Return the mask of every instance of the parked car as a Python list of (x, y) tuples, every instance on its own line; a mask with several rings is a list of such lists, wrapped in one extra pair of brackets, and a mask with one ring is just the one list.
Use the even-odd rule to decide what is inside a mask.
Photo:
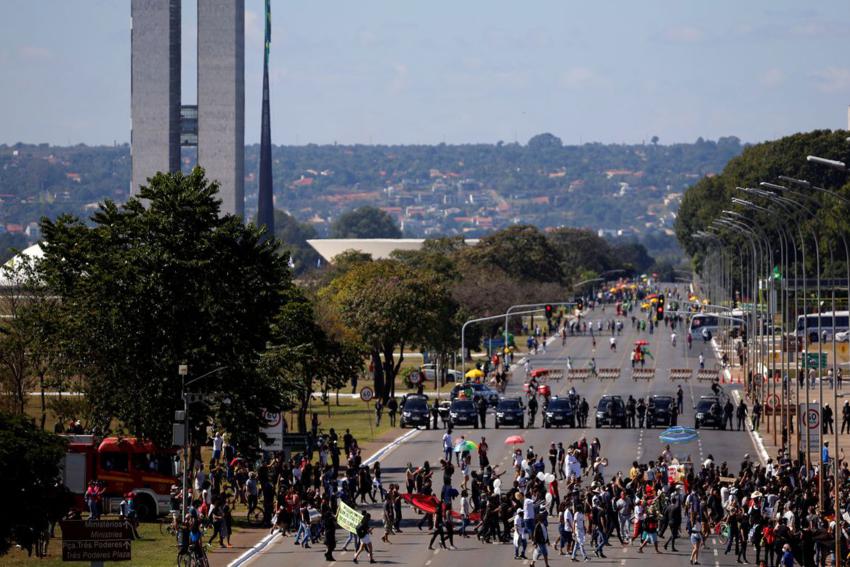
[(677, 424), (677, 404), (673, 396), (655, 395), (650, 397), (648, 401), (646, 423), (646, 428), (651, 428), (656, 425), (673, 426)]
[[(595, 424), (596, 428), (606, 425), (613, 427), (619, 426), (622, 428), (626, 428), (626, 419), (625, 404), (621, 396), (615, 395), (605, 395), (599, 401), (596, 406), (596, 413)], [(609, 412), (609, 405), (611, 406)]]
[(718, 397), (714, 396), (702, 396), (695, 407), (695, 429), (708, 426), (718, 429), (725, 429), (722, 406)]
[(485, 399), (490, 407), (495, 407), (499, 401), (499, 393), (485, 384), (482, 384), (470, 382), (456, 383), (451, 392), (450, 396), (452, 400), (456, 399), (462, 391), (472, 391), (472, 399), (475, 401), (482, 397)]
[(524, 428), (525, 418), (525, 409), (520, 398), (510, 398), (502, 397), (499, 401), (496, 407), (495, 428), (499, 428), (502, 425), (515, 425), (520, 428)]
[[(425, 377), (426, 381), (435, 381), (436, 375), (436, 365), (432, 363), (422, 365), (421, 370)], [(452, 369), (445, 370), (447, 382), (452, 382), (463, 381), (463, 376), (460, 371)]]
[(552, 397), (549, 401), (543, 413), (543, 427), (548, 428), (555, 426), (561, 426), (568, 425), (572, 428), (575, 428), (576, 424), (575, 412), (571, 400), (567, 397)]
[(454, 399), (451, 403), (449, 410), (449, 423), (454, 427), (461, 425), (471, 425), (478, 429), (478, 411), (473, 401), (465, 399)]
[(421, 395), (408, 395), (405, 399), (401, 410), (400, 427), (405, 428), (408, 426), (418, 426), (423, 425), (429, 430), (431, 426), (430, 414), (427, 396)]

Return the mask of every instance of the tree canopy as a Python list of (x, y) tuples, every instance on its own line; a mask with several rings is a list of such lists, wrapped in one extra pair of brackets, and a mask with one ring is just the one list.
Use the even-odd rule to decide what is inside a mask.
[(4, 502), (8, 512), (0, 515), (0, 556), (8, 551), (13, 530), (19, 525), (39, 528), (46, 525), (49, 512), (55, 507), (61, 507), (60, 496), (54, 489), (65, 447), (64, 439), (37, 429), (27, 418), (0, 412), (0, 468), (3, 472)]
[(51, 292), (61, 297), (62, 322), (59, 330), (64, 356), (85, 379), (86, 393), (100, 419), (100, 430), (108, 429), (111, 418), (118, 418), (128, 432), (170, 445), (172, 412), (182, 406), (177, 364), (188, 363), (191, 378), (220, 367), (226, 368), (191, 387), (192, 391), (216, 395), (191, 409), (196, 418), (211, 416), (244, 447), (254, 446), (261, 418), (257, 408), (275, 406), (277, 397), (258, 371), (259, 358), (265, 347), (272, 319), (285, 301), (281, 291), (291, 282), (286, 259), (277, 253), (275, 239), (263, 241), (257, 228), (232, 215), (221, 216), (216, 183), (208, 183), (200, 167), (187, 174), (158, 174), (122, 207), (106, 200), (92, 218), (90, 226), (71, 216), (43, 222), (45, 256), (38, 266), (39, 276)]
[(331, 227), (331, 237), (355, 239), (360, 238), (401, 238), (402, 232), (389, 214), (379, 208), (368, 206), (364, 206), (344, 213), (338, 217)]

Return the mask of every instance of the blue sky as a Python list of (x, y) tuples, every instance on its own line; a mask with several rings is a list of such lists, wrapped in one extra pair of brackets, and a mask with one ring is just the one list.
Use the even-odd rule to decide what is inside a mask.
[[(592, 141), (638, 143), (656, 134), (665, 143), (734, 135), (751, 142), (817, 128), (846, 128), (850, 89), (850, 7), (846, 1), (724, 0), (698, 1), (454, 0), (273, 0), (272, 89), (273, 142), (278, 143), (445, 143), (525, 141), (534, 134), (549, 130), (570, 144)], [(0, 143), (29, 142), (108, 144), (129, 141), (129, 0), (4, 0), (0, 20)], [(262, 52), (262, 0), (246, 0), (246, 142), (258, 142)], [(194, 74), (186, 70), (194, 60), (194, 0), (184, 0), (184, 102), (194, 102)]]

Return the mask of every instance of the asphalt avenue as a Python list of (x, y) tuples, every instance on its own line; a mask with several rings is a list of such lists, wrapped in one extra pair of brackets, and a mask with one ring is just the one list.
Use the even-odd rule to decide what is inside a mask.
[[(675, 395), (677, 384), (682, 384), (684, 391), (684, 414), (679, 417), (679, 425), (693, 427), (693, 407), (700, 396), (711, 394), (709, 383), (669, 381), (669, 369), (686, 367), (697, 368), (699, 354), (704, 353), (707, 369), (714, 366), (715, 358), (710, 344), (695, 339), (690, 352), (684, 339), (685, 329), (677, 328), (677, 347), (671, 346), (670, 330), (661, 324), (652, 335), (632, 329), (631, 320), (625, 317), (623, 333), (617, 337), (617, 351), (610, 350), (608, 333), (596, 337), (597, 349), (593, 351), (590, 336), (568, 337), (564, 348), (559, 337), (549, 344), (546, 352), (532, 357), (532, 368), (563, 368), (569, 355), (573, 369), (586, 367), (591, 357), (595, 357), (597, 368), (618, 367), (622, 371), (619, 379), (602, 381), (597, 378), (571, 383), (565, 379), (549, 381), (553, 395), (565, 395), (572, 384), (580, 396), (587, 398), (591, 408), (587, 429), (542, 429), (539, 411), (534, 429), (518, 430), (512, 427), (493, 428), (494, 416), (491, 410), (487, 417), (486, 429), (455, 428), (452, 435), (456, 439), (463, 435), (477, 443), (484, 436), (489, 444), (490, 462), (509, 472), (503, 478), (503, 486), (509, 486), (513, 479), (510, 463), (511, 448), (503, 443), (508, 436), (521, 433), (526, 441), (523, 451), (531, 444), (538, 454), (546, 454), (551, 442), (563, 442), (564, 447), (585, 435), (589, 443), (596, 436), (601, 442), (602, 454), (610, 462), (605, 473), (606, 480), (621, 470), (625, 476), (634, 460), (645, 462), (656, 459), (666, 445), (658, 439), (664, 428), (646, 429), (594, 428), (594, 406), (603, 394), (632, 395), (636, 399), (656, 394)], [(509, 544), (485, 544), (474, 537), (464, 538), (455, 535), (456, 550), (429, 550), (427, 532), (418, 530), (415, 524), (421, 517), (407, 503), (403, 507), (402, 533), (392, 536), (390, 545), (380, 542), (381, 502), (368, 506), (373, 520), (375, 557), (378, 563), (419, 566), (503, 565), (522, 562), (513, 560), (513, 547)], [(737, 471), (745, 454), (758, 459), (748, 432), (699, 429), (699, 440), (671, 447), (674, 455), (681, 460), (691, 457), (697, 468), (710, 454), (717, 463), (728, 462), (730, 470)], [(384, 456), (381, 461), (384, 487), (393, 482), (405, 486), (404, 470), (408, 461), (419, 467), (425, 460), (438, 467), (442, 456), (441, 441), (444, 429), (420, 432)], [(308, 550), (295, 545), (293, 537), (278, 538), (248, 563), (252, 566), (317, 565), (328, 564), (323, 558), (324, 548), (320, 543)], [(592, 558), (591, 563), (618, 565), (682, 565), (688, 563), (690, 545), (682, 539), (677, 553), (657, 554), (649, 548), (638, 555), (636, 543), (624, 548), (612, 537), (612, 547), (606, 548), (607, 559)], [(637, 339), (645, 339), (654, 358), (647, 360), (646, 368), (656, 368), (655, 379), (634, 381), (631, 376), (630, 351)], [(725, 555), (719, 543), (712, 538), (701, 554), (701, 565), (736, 565), (735, 553)], [(518, 366), (505, 394), (520, 396), (525, 381), (523, 367)], [(339, 550), (347, 534), (339, 529), (335, 563), (352, 563), (353, 552)], [(613, 306), (608, 306), (604, 312), (600, 308), (586, 313), (587, 323), (614, 318)], [(551, 515), (549, 523), (549, 537), (553, 545), (558, 536), (557, 519)], [(554, 565), (572, 563), (550, 547), (550, 562)], [(455, 475), (455, 485), (460, 485), (459, 470)], [(725, 385), (725, 392), (738, 387)], [(477, 467), (477, 457), (473, 456), (473, 465)], [(364, 554), (359, 560), (369, 562)]]

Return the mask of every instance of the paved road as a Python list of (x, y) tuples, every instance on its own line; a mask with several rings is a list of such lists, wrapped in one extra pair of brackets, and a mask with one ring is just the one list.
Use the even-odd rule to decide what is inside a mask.
[[(606, 478), (620, 470), (626, 475), (633, 460), (645, 462), (658, 456), (664, 447), (658, 436), (661, 430), (593, 429), (592, 408), (601, 395), (608, 393), (638, 398), (654, 394), (674, 395), (676, 386), (668, 378), (669, 368), (687, 367), (696, 368), (699, 353), (704, 352), (707, 367), (715, 362), (709, 345), (696, 341), (689, 353), (682, 339), (675, 350), (670, 343), (670, 331), (662, 324), (654, 334), (639, 333), (631, 328), (630, 320), (624, 318), (624, 332), (618, 339), (618, 351), (609, 350), (608, 335), (597, 337), (597, 349), (593, 353), (590, 337), (569, 337), (565, 348), (561, 348), (560, 339), (549, 345), (548, 352), (533, 356), (533, 367), (563, 366), (567, 355), (571, 356), (573, 368), (584, 367), (591, 356), (595, 356), (598, 368), (619, 367), (623, 371), (617, 381), (592, 379), (574, 383), (579, 395), (586, 396), (591, 406), (590, 429), (527, 429), (519, 432), (540, 453), (547, 452), (550, 441), (561, 441), (566, 445), (585, 435), (589, 441), (596, 437), (600, 438), (603, 454), (609, 461)], [(455, 538), (457, 551), (429, 551), (425, 532), (418, 531), (414, 524), (419, 517), (405, 504), (402, 526), (404, 533), (393, 536), (389, 546), (380, 542), (381, 528), (376, 527), (374, 537), (377, 562), (416, 566), (461, 566), (473, 561), (477, 565), (507, 564), (513, 562), (511, 545), (483, 545), (474, 538)], [(717, 462), (728, 461), (731, 470), (736, 471), (745, 453), (757, 455), (747, 432), (700, 430), (700, 441), (672, 448), (677, 457), (684, 459), (689, 455), (701, 463), (710, 453)], [(409, 462), (419, 465), (427, 458), (434, 465), (441, 457), (441, 437), (444, 431), (423, 431), (382, 458), (383, 483), (397, 482), (404, 488), (404, 466)], [(252, 566), (276, 566), (296, 563), (300, 566), (324, 565), (323, 547), (304, 550), (294, 545), (291, 537), (279, 538), (251, 562)], [(677, 554), (636, 553), (636, 548), (607, 548), (608, 559), (594, 559), (593, 563), (628, 565), (681, 565), (688, 561), (689, 544), (682, 540)], [(493, 414), (488, 414), (487, 430), (456, 428), (453, 436), (465, 435), (476, 441), (485, 435), (490, 448), (490, 461), (503, 467), (509, 464), (510, 447), (504, 445), (505, 437), (518, 433), (515, 428), (493, 429)], [(629, 349), (639, 337), (648, 340), (657, 371), (654, 380), (635, 382), (631, 379)], [(685, 412), (679, 419), (679, 425), (693, 426), (693, 400), (710, 393), (709, 386), (692, 381), (685, 384)], [(703, 553), (701, 565), (730, 565), (735, 563), (734, 554), (714, 556), (713, 549)], [(520, 368), (508, 389), (508, 394), (521, 392), (524, 372)], [(551, 381), (553, 394), (564, 394), (569, 390), (570, 381)], [(587, 319), (593, 321), (613, 317), (609, 307), (604, 313), (599, 309), (588, 313)], [(350, 563), (353, 553), (335, 552), (336, 563)], [(553, 543), (557, 537), (557, 523), (549, 522), (550, 538)], [(379, 503), (372, 512), (373, 519), (382, 517)], [(565, 558), (551, 556), (553, 564), (564, 564)], [(683, 337), (683, 330), (679, 327), (676, 335)], [(337, 538), (346, 534), (340, 530)]]

